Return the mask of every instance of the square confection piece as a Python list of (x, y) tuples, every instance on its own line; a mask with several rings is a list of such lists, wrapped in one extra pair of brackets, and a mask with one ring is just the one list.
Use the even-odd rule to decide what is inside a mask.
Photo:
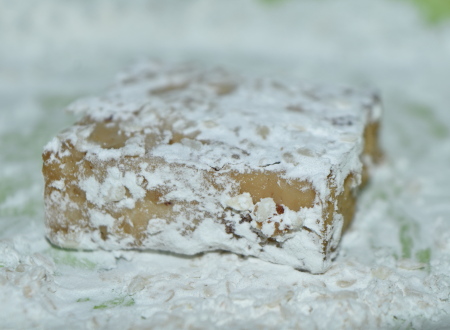
[(374, 93), (343, 88), (325, 88), (277, 79), (245, 77), (217, 69), (200, 69), (190, 65), (171, 65), (149, 62), (140, 64), (121, 76), (108, 92), (101, 96), (78, 101), (69, 107), (72, 111), (83, 114), (83, 118), (49, 142), (44, 151), (45, 200), (47, 236), (51, 242), (60, 247), (80, 249), (155, 249), (190, 255), (213, 250), (224, 250), (318, 273), (326, 271), (336, 253), (341, 235), (353, 219), (358, 188), (367, 180), (368, 169), (380, 155), (377, 138), (381, 109), (379, 99)]

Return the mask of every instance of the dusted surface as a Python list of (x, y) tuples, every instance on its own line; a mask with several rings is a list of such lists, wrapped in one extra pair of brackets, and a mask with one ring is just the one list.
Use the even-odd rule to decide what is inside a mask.
[[(184, 325), (201, 328), (260, 327), (349, 328), (442, 328), (448, 325), (450, 282), (449, 164), (450, 158), (448, 95), (450, 28), (445, 24), (434, 27), (426, 25), (415, 9), (400, 1), (288, 1), (270, 4), (254, 1), (240, 2), (241, 10), (237, 16), (233, 1), (166, 1), (164, 5), (159, 1), (136, 1), (133, 8), (122, 2), (77, 2), (43, 1), (36, 3), (3, 1), (0, 13), (1, 64), (0, 89), (0, 266), (0, 291), (3, 328), (60, 327), (69, 325), (73, 328), (117, 328), (147, 326), (176, 328)], [(283, 73), (302, 79), (361, 86), (368, 82), (380, 88), (385, 104), (382, 138), (387, 160), (362, 195), (361, 205), (354, 222), (343, 239), (341, 253), (327, 274), (317, 276), (250, 258), (242, 259), (234, 255), (213, 253), (193, 258), (186, 258), (154, 253), (71, 252), (52, 248), (44, 239), (41, 163), (42, 147), (61, 127), (73, 123), (61, 109), (74, 99), (90, 93), (98, 94), (117, 71), (143, 52), (147, 55), (214, 62), (258, 73)]]
[(295, 81), (244, 76), (224, 70), (146, 61), (121, 74), (113, 89), (97, 97), (77, 101), (68, 109), (85, 114), (82, 119), (53, 138), (44, 148), (45, 216), (48, 239), (58, 247), (81, 249), (151, 249), (190, 255), (217, 250), (229, 251), (320, 274), (327, 270), (336, 254), (344, 222), (350, 223), (354, 215), (356, 195), (362, 182), (363, 166), (367, 175), (376, 161), (378, 148), (378, 128), (381, 112), (381, 103), (378, 96), (372, 92), (325, 86), (308, 86)]

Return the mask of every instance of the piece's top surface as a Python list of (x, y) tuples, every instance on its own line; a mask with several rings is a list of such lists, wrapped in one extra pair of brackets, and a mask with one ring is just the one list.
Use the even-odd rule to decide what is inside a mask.
[[(102, 96), (85, 99), (76, 102), (69, 107), (71, 111), (85, 115), (84, 123), (68, 130), (61, 135), (61, 139), (70, 139), (79, 150), (88, 152), (103, 160), (124, 156), (142, 156), (163, 157), (167, 162), (182, 164), (208, 170), (231, 170), (242, 172), (253, 170), (268, 170), (278, 172), (287, 179), (307, 180), (320, 189), (320, 185), (334, 168), (337, 175), (359, 170), (361, 166), (359, 158), (363, 143), (363, 130), (367, 123), (378, 119), (379, 111), (378, 98), (371, 92), (354, 90), (347, 88), (325, 88), (289, 82), (280, 79), (252, 78), (233, 75), (220, 69), (204, 70), (188, 65), (171, 66), (153, 62), (145, 62), (120, 75), (114, 86)], [(46, 148), (58, 151), (58, 142), (53, 141)], [(104, 142), (102, 137), (105, 133), (116, 137)]]

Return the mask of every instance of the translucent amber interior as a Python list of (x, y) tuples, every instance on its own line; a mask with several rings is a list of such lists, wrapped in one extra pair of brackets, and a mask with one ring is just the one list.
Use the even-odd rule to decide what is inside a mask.
[[(89, 209), (100, 208), (87, 200), (86, 193), (79, 186), (80, 177), (94, 177), (100, 182), (105, 179), (107, 167), (120, 167), (139, 174), (139, 165), (146, 161), (149, 171), (162, 166), (182, 166), (166, 163), (161, 158), (137, 157), (124, 157), (120, 160), (92, 162), (86, 159), (84, 152), (79, 152), (69, 141), (62, 141), (62, 157), (48, 151), (43, 154), (44, 164), (43, 171), (45, 179), (46, 212), (47, 224), (53, 234), (59, 233), (66, 234), (75, 228), (87, 231), (99, 230), (103, 239), (107, 239), (109, 235), (124, 236), (133, 236), (134, 240), (133, 246), (140, 246), (153, 219), (164, 219), (168, 222), (175, 221), (175, 205), (184, 203), (186, 209), (195, 210), (197, 201), (185, 202), (172, 201), (161, 198), (168, 192), (163, 189), (159, 190), (147, 190), (144, 198), (137, 201), (134, 208), (115, 208), (114, 203), (102, 205), (100, 209), (109, 214), (117, 221), (118, 225), (112, 233), (105, 225), (94, 229), (89, 220)], [(212, 171), (205, 171), (204, 176), (217, 190), (223, 189), (218, 178), (224, 178), (235, 183), (238, 190), (235, 194), (250, 193), (254, 204), (266, 197), (272, 198), (277, 205), (282, 205), (294, 211), (317, 204), (316, 193), (310, 182), (283, 179), (281, 173), (263, 170), (244, 173), (229, 171)], [(331, 180), (331, 173), (327, 183), (332, 192), (329, 200), (323, 203), (323, 232), (332, 224), (335, 212), (341, 213), (344, 218), (343, 230), (347, 229), (353, 218), (356, 202), (355, 176), (351, 174), (345, 179), (343, 192), (336, 196), (336, 183)], [(116, 124), (108, 122), (94, 124), (95, 126), (88, 140), (104, 148), (122, 148), (133, 134), (123, 132)], [(371, 123), (366, 128), (364, 134), (365, 141), (364, 154), (374, 161), (379, 160), (381, 154), (377, 142), (379, 123)], [(60, 194), (67, 202), (63, 208), (58, 202), (51, 202), (53, 192)], [(158, 143), (158, 136), (148, 135), (146, 139), (146, 148), (150, 148)], [(193, 230), (202, 219), (197, 217), (185, 230)], [(177, 143), (184, 137), (174, 133), (170, 143)], [(63, 180), (65, 188), (57, 187), (52, 183)], [(368, 174), (366, 165), (363, 174), (363, 182), (367, 182)], [(92, 125), (93, 122), (88, 120), (81, 124)], [(323, 244), (325, 253), (328, 244), (325, 240)], [(145, 180), (141, 186), (146, 187)], [(130, 191), (125, 192), (130, 197)], [(337, 199), (337, 210), (335, 205)]]

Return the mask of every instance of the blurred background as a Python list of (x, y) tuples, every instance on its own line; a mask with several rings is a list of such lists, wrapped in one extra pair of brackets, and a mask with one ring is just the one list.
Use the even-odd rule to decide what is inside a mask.
[[(63, 111), (65, 106), (78, 97), (98, 93), (105, 89), (118, 71), (143, 58), (155, 58), (170, 61), (193, 61), (252, 73), (294, 77), (313, 82), (370, 87), (380, 90), (385, 106), (381, 140), (386, 153), (386, 162), (362, 197), (362, 207), (365, 211), (343, 242), (343, 256), (352, 256), (364, 265), (383, 264), (391, 268), (396, 263), (406, 260), (436, 276), (450, 272), (450, 0), (122, 0), (26, 0), (20, 1), (0, 0), (0, 238), (15, 240), (33, 231), (43, 238), (41, 155), (43, 145), (60, 130), (77, 119)], [(440, 290), (450, 290), (450, 278), (446, 277)]]
[(112, 81), (116, 73), (139, 59), (150, 57), (171, 61), (194, 61), (262, 74), (287, 75), (310, 81), (372, 87), (381, 91), (386, 107), (382, 140), (388, 153), (416, 164), (432, 155), (442, 160), (442, 142), (447, 139), (449, 130), (450, 16), (450, 2), (446, 0), (215, 0), (100, 0), (84, 1), (80, 0), (0, 1), (0, 181), (0, 214), (17, 208), (4, 203), (13, 191), (12, 182), (16, 182), (18, 173), (26, 173), (21, 186), (34, 182), (36, 190), (28, 190), (38, 206), (40, 179), (34, 176), (40, 165), (39, 154), (44, 143), (60, 129), (75, 120), (61, 110), (77, 97), (100, 92)]

